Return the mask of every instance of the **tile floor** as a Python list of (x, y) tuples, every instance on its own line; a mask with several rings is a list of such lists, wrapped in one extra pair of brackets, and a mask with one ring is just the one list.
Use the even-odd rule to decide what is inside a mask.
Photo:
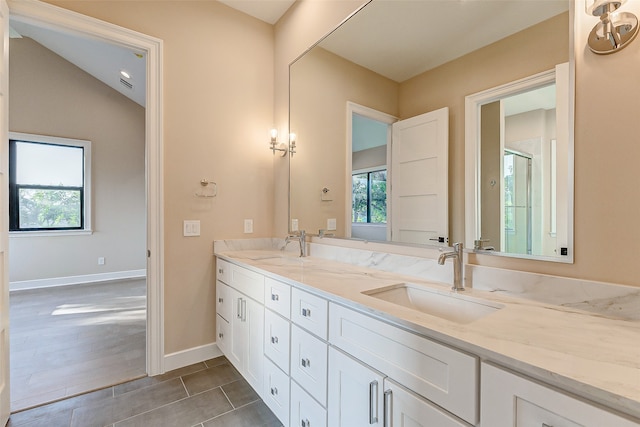
[(7, 427), (281, 427), (282, 425), (250, 386), (224, 357), (221, 357), (183, 368), (155, 377), (147, 377), (14, 414)]
[(146, 295), (145, 279), (138, 279), (10, 292), (10, 326), (11, 410), (15, 411), (138, 378), (146, 375)]

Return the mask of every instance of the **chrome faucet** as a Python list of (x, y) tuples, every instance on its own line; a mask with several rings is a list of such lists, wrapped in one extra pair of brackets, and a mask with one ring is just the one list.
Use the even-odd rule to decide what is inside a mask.
[(465, 289), (462, 280), (463, 251), (463, 243), (455, 243), (453, 246), (454, 251), (448, 252), (443, 252), (439, 255), (438, 262), (439, 265), (444, 265), (447, 258), (453, 258), (454, 274), (453, 285), (451, 290), (456, 291), (464, 291)]
[(286, 246), (292, 241), (297, 240), (300, 246), (300, 257), (307, 257), (306, 239), (306, 235), (305, 230), (301, 230), (301, 231), (290, 234), (286, 237), (284, 246), (280, 249), (285, 250)]

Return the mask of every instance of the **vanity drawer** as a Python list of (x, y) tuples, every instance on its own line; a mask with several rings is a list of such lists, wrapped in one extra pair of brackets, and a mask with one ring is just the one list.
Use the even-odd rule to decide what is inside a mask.
[(281, 422), (285, 426), (289, 425), (289, 413), (290, 381), (288, 376), (269, 360), (265, 360), (264, 369), (264, 401)]
[(483, 426), (502, 427), (538, 427), (542, 426), (557, 427), (639, 427), (640, 424), (607, 411), (599, 407), (592, 406), (586, 402), (545, 386), (541, 384), (483, 362), (482, 367), (481, 404), (481, 421)]
[(426, 398), (475, 426), (478, 420), (478, 361), (477, 357), (466, 354), (423, 337), (338, 305), (330, 303), (329, 343), (336, 346), (418, 394)]
[(326, 343), (295, 325), (292, 325), (291, 348), (291, 377), (295, 380), (313, 397), (324, 406), (326, 406), (327, 384), (327, 369), (328, 347)]
[(291, 426), (304, 427), (327, 427), (327, 411), (317, 402), (301, 387), (295, 381), (291, 381), (291, 414), (290, 416)]
[(216, 258), (216, 278), (221, 281), (225, 283), (230, 284), (231, 276), (231, 264), (223, 259)]
[(289, 321), (269, 310), (265, 310), (265, 331), (264, 336), (265, 342), (264, 346), (265, 355), (271, 359), (276, 365), (286, 373), (289, 373), (290, 338), (290, 325)]
[(265, 278), (265, 297), (264, 295), (265, 306), (270, 309), (279, 314), (287, 319), (290, 319), (291, 301), (291, 286), (270, 278)]
[(232, 339), (231, 331), (229, 322), (223, 318), (219, 314), (216, 317), (216, 343), (218, 347), (223, 354), (227, 355), (230, 344), (230, 340)]
[(217, 314), (227, 321), (231, 321), (232, 309), (231, 305), (232, 303), (229, 285), (228, 286), (219, 280), (218, 280), (216, 282), (216, 310)]
[(325, 340), (327, 339), (327, 328), (328, 302), (324, 299), (293, 287), (292, 292), (291, 320), (298, 325), (304, 328), (310, 332)]
[(229, 285), (258, 302), (264, 305), (264, 276), (260, 274), (239, 266), (231, 264), (231, 284)]

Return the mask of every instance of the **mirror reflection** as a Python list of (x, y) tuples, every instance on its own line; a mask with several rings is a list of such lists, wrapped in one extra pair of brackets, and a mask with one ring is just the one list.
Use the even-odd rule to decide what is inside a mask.
[[(441, 244), (464, 240), (465, 194), (465, 96), (548, 70), (569, 60), (569, 3), (565, 1), (473, 2), (451, 0), (422, 2), (374, 0), (290, 66), (290, 129), (297, 134), (298, 150), (291, 160), (290, 195), (290, 224), (312, 233), (322, 232), (342, 237), (416, 244)], [(551, 201), (550, 141), (545, 142), (545, 166), (539, 166), (536, 152), (527, 151), (534, 138), (524, 138), (503, 144), (502, 151), (496, 149), (494, 161), (502, 171), (516, 171), (507, 180), (512, 192), (499, 191), (496, 206), (483, 202), (477, 213), (491, 219), (477, 221), (487, 227), (497, 223), (496, 231), (478, 228), (475, 240), (483, 240), (496, 251), (536, 255), (535, 224), (543, 222), (547, 233), (551, 233)], [(530, 156), (533, 170), (544, 168), (545, 178), (541, 181), (535, 172), (527, 185), (519, 178), (522, 168), (517, 154)], [(531, 227), (532, 233), (522, 233), (521, 209), (522, 191), (528, 184), (531, 197), (529, 222), (523, 227)], [(545, 213), (534, 211), (535, 197), (545, 186)], [(453, 34), (446, 29), (454, 22), (466, 31)], [(494, 188), (503, 188), (505, 179), (498, 172)], [(510, 204), (511, 213), (500, 207), (500, 198)], [(447, 43), (443, 43), (440, 34), (447, 34)]]

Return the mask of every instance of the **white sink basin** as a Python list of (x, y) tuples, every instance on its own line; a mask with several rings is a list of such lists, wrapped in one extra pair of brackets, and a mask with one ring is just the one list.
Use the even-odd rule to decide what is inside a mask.
[(429, 289), (418, 285), (407, 283), (401, 283), (385, 287), (362, 292), (363, 294), (395, 304), (399, 305), (461, 324), (469, 323), (492, 313), (504, 307), (500, 304), (489, 302), (446, 290)]

